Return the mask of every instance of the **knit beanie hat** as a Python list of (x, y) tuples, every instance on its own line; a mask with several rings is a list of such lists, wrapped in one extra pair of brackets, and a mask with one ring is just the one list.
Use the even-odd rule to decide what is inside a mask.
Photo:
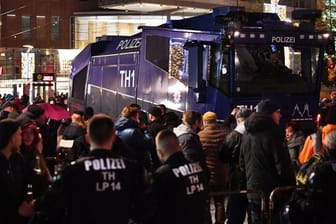
[(268, 114), (270, 115), (271, 114), (277, 110), (280, 109), (280, 106), (274, 103), (269, 99), (263, 99), (265, 100), (261, 100), (257, 105), (257, 112)]
[(175, 112), (171, 111), (167, 112), (163, 117), (163, 122), (166, 127), (176, 127), (181, 124), (182, 120), (181, 119)]
[(161, 117), (162, 113), (161, 109), (159, 107), (155, 106), (153, 107), (152, 107), (148, 109), (148, 113), (151, 114), (156, 117), (156, 118)]
[(245, 119), (249, 117), (252, 113), (252, 111), (248, 108), (243, 108), (239, 109), (235, 117), (236, 118), (243, 118)]
[(45, 110), (41, 107), (37, 106), (39, 105), (33, 104), (29, 106), (27, 110), (29, 112), (32, 114), (32, 118), (34, 119), (40, 116), (45, 113)]
[(11, 119), (5, 119), (1, 121), (0, 122), (0, 150), (7, 146), (13, 134), (19, 129), (20, 125), (19, 123)]
[(7, 94), (5, 97), (5, 101), (9, 101), (14, 100), (14, 96), (10, 94)]

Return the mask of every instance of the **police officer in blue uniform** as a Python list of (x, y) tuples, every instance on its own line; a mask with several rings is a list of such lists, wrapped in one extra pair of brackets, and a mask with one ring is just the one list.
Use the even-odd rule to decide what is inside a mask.
[(207, 194), (207, 181), (205, 172), (199, 162), (190, 162), (186, 160), (181, 151), (181, 147), (177, 138), (173, 131), (169, 130), (161, 130), (156, 137), (156, 146), (158, 156), (163, 163), (153, 175), (152, 190), (152, 198), (151, 202), (153, 206), (154, 210), (151, 221), (148, 223), (173, 224), (183, 224), (187, 223), (198, 224), (203, 224), (205, 220), (205, 210)]
[(71, 223), (92, 224), (111, 223), (126, 224), (130, 220), (141, 221), (142, 211), (144, 199), (143, 194), (145, 185), (143, 168), (133, 162), (121, 157), (112, 154), (113, 149), (112, 147), (115, 137), (115, 133), (114, 124), (110, 117), (102, 114), (97, 114), (90, 121), (88, 130), (91, 142), (91, 151), (89, 156), (81, 158), (67, 167), (61, 174), (58, 180), (54, 184), (52, 188), (41, 201), (40, 206), (49, 223)]

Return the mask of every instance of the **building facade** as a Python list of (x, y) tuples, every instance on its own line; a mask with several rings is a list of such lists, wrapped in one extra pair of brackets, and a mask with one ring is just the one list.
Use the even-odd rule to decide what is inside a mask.
[(246, 10), (255, 11), (264, 11), (269, 9), (270, 4), (276, 7), (289, 6), (295, 8), (317, 8), (316, 0), (257, 0), (253, 1), (241, 0), (214, 0), (210, 2), (206, 0), (137, 0), (2, 0), (0, 3), (1, 14), (0, 21), (0, 47), (21, 47), (26, 44), (39, 48), (65, 49), (70, 48), (82, 48), (87, 44), (94, 41), (97, 36), (106, 35), (122, 35), (138, 32), (137, 27), (143, 25), (156, 25), (166, 21), (168, 19), (186, 17), (206, 13), (213, 8), (224, 5), (237, 6), (244, 6)]
[(62, 49), (71, 48), (71, 19), (72, 21), (74, 11), (95, 11), (97, 8), (97, 1), (93, 0), (2, 0), (0, 4), (1, 9), (0, 44), (1, 47), (21, 47), (27, 44), (34, 46), (36, 48), (47, 48)]

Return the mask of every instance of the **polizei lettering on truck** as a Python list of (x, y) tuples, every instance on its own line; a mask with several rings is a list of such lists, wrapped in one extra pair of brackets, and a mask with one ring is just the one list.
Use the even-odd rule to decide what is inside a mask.
[(274, 43), (295, 43), (295, 37), (293, 36), (272, 36), (271, 42)]
[(120, 50), (131, 49), (140, 47), (141, 43), (141, 38), (135, 38), (133, 39), (129, 39), (121, 40), (118, 45), (117, 44), (116, 50)]

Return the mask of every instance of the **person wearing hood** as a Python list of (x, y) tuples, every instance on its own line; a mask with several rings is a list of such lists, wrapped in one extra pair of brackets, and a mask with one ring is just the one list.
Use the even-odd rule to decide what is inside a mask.
[(119, 136), (124, 143), (135, 153), (136, 160), (143, 165), (148, 169), (150, 169), (150, 161), (149, 150), (154, 147), (154, 143), (152, 138), (150, 138), (146, 135), (142, 131), (139, 126), (139, 110), (135, 107), (129, 106), (125, 106), (122, 110), (120, 118), (117, 120), (116, 125), (117, 136)]
[[(266, 206), (268, 206), (268, 199), (272, 191), (278, 187), (291, 185), (295, 185), (295, 176), (292, 167), (288, 150), (279, 125), (282, 115), (281, 116), (280, 106), (268, 99), (260, 101), (257, 106), (257, 112), (250, 115), (248, 119), (245, 122), (246, 134), (242, 136), (240, 159), (240, 167), (246, 178), (246, 185), (247, 189), (251, 189), (262, 193), (266, 200)], [(261, 223), (262, 217), (260, 194), (250, 193), (247, 195), (250, 207), (251, 217), (251, 223)], [(279, 207), (276, 207), (272, 216), (272, 223), (278, 223), (279, 219), (278, 215)], [(278, 200), (276, 205), (280, 207), (283, 202)]]
[[(246, 189), (246, 181), (244, 175), (241, 171), (239, 165), (239, 159), (240, 151), (242, 136), (246, 132), (244, 123), (247, 118), (252, 114), (251, 110), (247, 108), (243, 108), (238, 110), (235, 116), (236, 121), (237, 125), (234, 130), (227, 134), (224, 139), (222, 146), (219, 150), (219, 156), (222, 162), (229, 163), (230, 167), (230, 191), (238, 191)], [(242, 194), (234, 194), (229, 196), (228, 201), (228, 206), (227, 210), (228, 216), (228, 223), (243, 224), (245, 219), (248, 203), (246, 195)]]

